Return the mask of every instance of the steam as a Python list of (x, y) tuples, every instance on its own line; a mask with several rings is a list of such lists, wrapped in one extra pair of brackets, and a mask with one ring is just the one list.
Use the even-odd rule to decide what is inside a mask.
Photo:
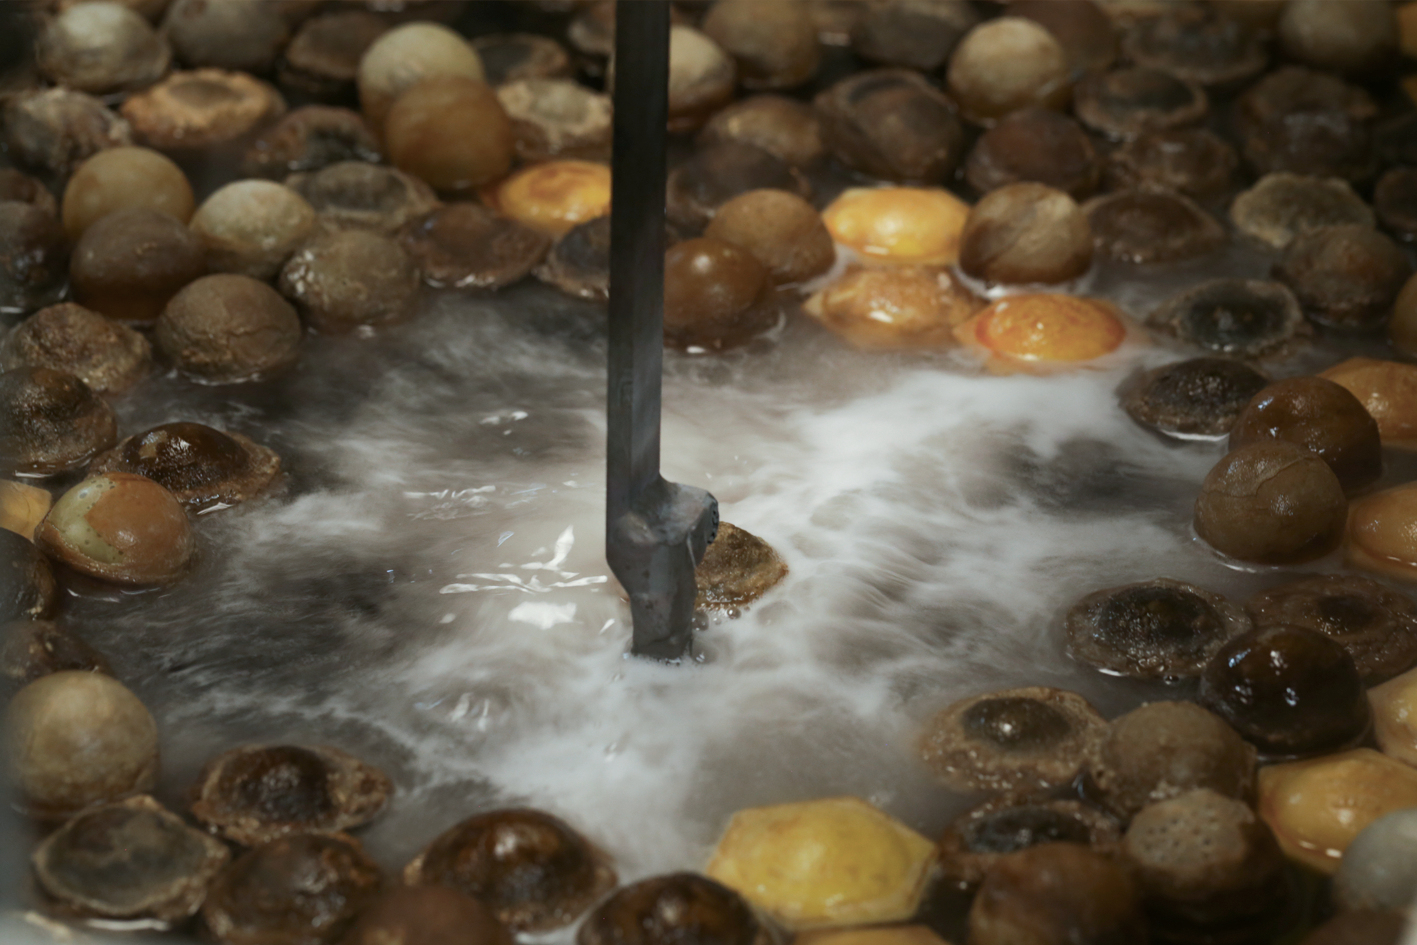
[(1006, 686), (1046, 684), (1081, 690), (1109, 716), (1167, 691), (1078, 670), (1062, 652), (1060, 612), (1095, 588), (1163, 576), (1245, 594), (1274, 578), (1230, 569), (1192, 536), (1189, 523), (1195, 491), (1223, 444), (1166, 442), (1132, 424), (1117, 406), (1114, 389), (1129, 371), (1176, 355), (1145, 346), (1116, 368), (1039, 377), (988, 377), (960, 356), (857, 353), (802, 319), (771, 341), (720, 357), (667, 358), (664, 474), (716, 493), (724, 518), (768, 540), (792, 569), (785, 582), (738, 617), (715, 616), (699, 634), (694, 661), (673, 667), (628, 659), (628, 614), (603, 560), (603, 314), (532, 288), (493, 299), (441, 296), (414, 324), (374, 339), (312, 339), (298, 373), (255, 389), (201, 388), (167, 377), (119, 403), (124, 434), (178, 418), (241, 431), (281, 452), (291, 479), (286, 494), (200, 518), (201, 564), (191, 579), (164, 593), (70, 600), (69, 623), (114, 659), (117, 671), (152, 707), (162, 726), (165, 772), (160, 796), (176, 807), (206, 759), (241, 742), (326, 742), (354, 751), (389, 771), (399, 790), (392, 808), (362, 839), (390, 871), (459, 819), (498, 806), (529, 804), (563, 816), (613, 856), (623, 880), (702, 865), (731, 813), (741, 807), (849, 793), (865, 797), (930, 836), (974, 800), (935, 785), (914, 758), (914, 735), (928, 714), (963, 696)]

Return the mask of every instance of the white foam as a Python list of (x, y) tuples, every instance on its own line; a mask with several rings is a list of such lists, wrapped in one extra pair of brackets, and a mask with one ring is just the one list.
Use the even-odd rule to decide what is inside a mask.
[(736, 619), (716, 618), (699, 637), (698, 660), (671, 667), (627, 658), (628, 615), (603, 560), (603, 355), (588, 307), (563, 317), (543, 293), (515, 293), (505, 302), (443, 301), (416, 324), (377, 342), (313, 341), (303, 377), (281, 393), (295, 411), (154, 390), (126, 406), (125, 431), (175, 418), (232, 424), (281, 449), (297, 480), (294, 497), (234, 508), (202, 520), (204, 568), (169, 594), (120, 605), (78, 604), (75, 618), (155, 709), (163, 725), (166, 797), (177, 799), (206, 757), (245, 739), (329, 741), (360, 752), (393, 772), (399, 793), (392, 810), (365, 835), (371, 850), (392, 870), (443, 829), (480, 810), (524, 802), (562, 815), (612, 854), (624, 879), (703, 865), (728, 816), (739, 807), (847, 793), (865, 796), (930, 834), (971, 801), (935, 785), (913, 757), (915, 731), (928, 713), (962, 696), (1012, 684), (1076, 686), (1112, 712), (1140, 699), (1138, 688), (1072, 667), (1058, 638), (1058, 612), (1093, 588), (1163, 575), (1215, 586), (1241, 580), (1196, 544), (1188, 529), (1191, 498), (1222, 445), (1167, 443), (1135, 426), (1117, 407), (1114, 388), (1133, 364), (1163, 357), (1153, 348), (1108, 371), (1003, 378), (956, 370), (952, 359), (857, 353), (801, 322), (770, 345), (721, 357), (669, 356), (663, 434), (665, 476), (714, 491), (727, 519), (770, 541), (792, 569), (787, 581)]

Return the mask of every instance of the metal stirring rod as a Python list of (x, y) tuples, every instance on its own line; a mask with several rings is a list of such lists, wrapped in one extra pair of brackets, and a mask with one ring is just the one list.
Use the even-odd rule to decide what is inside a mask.
[(634, 655), (676, 660), (688, 651), (696, 590), (694, 570), (718, 530), (717, 501), (704, 490), (666, 481), (660, 474), (660, 448), (665, 230), (666, 130), (668, 103), (669, 9), (667, 0), (640, 0), (616, 4), (609, 320), (606, 553), (609, 565), (631, 598)]

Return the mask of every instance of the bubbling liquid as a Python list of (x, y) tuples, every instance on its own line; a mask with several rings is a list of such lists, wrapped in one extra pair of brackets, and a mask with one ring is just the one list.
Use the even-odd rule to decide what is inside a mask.
[[(697, 636), (694, 659), (676, 667), (628, 658), (629, 617), (603, 559), (604, 317), (599, 308), (524, 284), (489, 300), (435, 292), (417, 317), (371, 344), (356, 337), (310, 337), (299, 371), (238, 388), (202, 386), (175, 376), (152, 380), (116, 403), (125, 431), (184, 419), (246, 434), (280, 453), (290, 479), (286, 494), (199, 517), (196, 573), (162, 593), (75, 597), (65, 603), (68, 625), (99, 649), (160, 720), (165, 769), (156, 795), (177, 810), (205, 760), (239, 743), (337, 744), (387, 771), (396, 785), (392, 808), (360, 836), (384, 869), (395, 872), (448, 825), (490, 808), (528, 804), (562, 817), (613, 858), (622, 883), (673, 870), (701, 870), (722, 827), (738, 808), (847, 794), (862, 796), (931, 838), (978, 799), (939, 787), (914, 756), (915, 733), (936, 710), (970, 695), (1013, 686), (1046, 685), (1079, 690), (1110, 718), (1147, 699), (1184, 697), (1165, 685), (1108, 679), (1067, 659), (1061, 616), (1086, 591), (1165, 576), (1240, 597), (1284, 580), (1272, 569), (1235, 570), (1192, 536), (1191, 503), (1223, 443), (1165, 441), (1128, 419), (1114, 390), (1130, 371), (1177, 355), (1143, 347), (1109, 370), (989, 377), (965, 354), (901, 355), (852, 350), (805, 318), (793, 318), (777, 337), (709, 358), (666, 352), (664, 475), (714, 491), (727, 519), (765, 538), (790, 567), (786, 581), (735, 617), (715, 615)], [(1171, 290), (1163, 277), (1149, 300), (1103, 267), (1089, 290), (1141, 312)]]

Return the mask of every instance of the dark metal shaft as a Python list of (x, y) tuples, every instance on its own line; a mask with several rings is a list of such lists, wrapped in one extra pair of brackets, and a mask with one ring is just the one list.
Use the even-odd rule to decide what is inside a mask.
[(609, 472), (608, 499), (611, 510), (625, 507), (659, 477), (660, 451), (665, 192), (668, 59), (668, 3), (663, 0), (641, 0), (617, 6), (613, 142), (609, 319)]
[(639, 0), (617, 4), (612, 178), (607, 457), (607, 560), (630, 596), (634, 626), (633, 653), (664, 659), (678, 659), (689, 647), (695, 593), (694, 570), (717, 529), (717, 502), (705, 491), (665, 481), (660, 474), (660, 438), (663, 338), (663, 302), (669, 18), (668, 0)]

